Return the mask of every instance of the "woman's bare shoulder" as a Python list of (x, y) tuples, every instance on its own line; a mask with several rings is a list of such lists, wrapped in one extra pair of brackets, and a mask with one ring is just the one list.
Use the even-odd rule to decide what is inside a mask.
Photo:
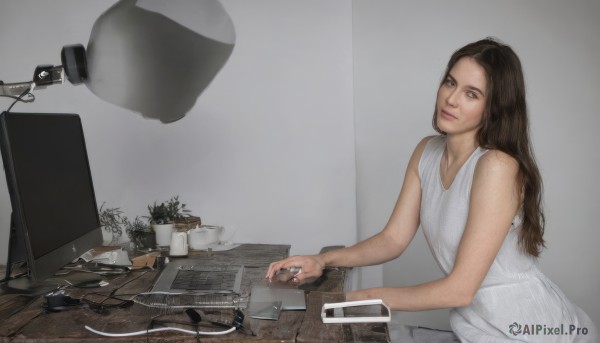
[(417, 168), (419, 161), (428, 142), (432, 140), (434, 138), (439, 136), (427, 136), (423, 138), (422, 138), (415, 148), (411, 157), (410, 161), (409, 168)]
[(439, 137), (440, 136), (432, 135), (430, 136), (426, 136), (421, 139), (415, 149), (415, 152), (422, 152), (425, 148), (428, 142), (437, 137)]
[(478, 160), (476, 170), (478, 174), (488, 175), (492, 174), (516, 177), (519, 171), (519, 164), (516, 158), (502, 151), (494, 149), (488, 151)]

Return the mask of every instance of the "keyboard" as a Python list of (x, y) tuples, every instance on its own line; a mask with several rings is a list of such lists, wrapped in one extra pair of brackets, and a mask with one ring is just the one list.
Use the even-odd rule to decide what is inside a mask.
[(178, 271), (176, 276), (171, 285), (171, 289), (195, 290), (204, 291), (212, 291), (233, 290), (236, 278), (237, 271), (226, 270), (214, 271), (182, 269)]

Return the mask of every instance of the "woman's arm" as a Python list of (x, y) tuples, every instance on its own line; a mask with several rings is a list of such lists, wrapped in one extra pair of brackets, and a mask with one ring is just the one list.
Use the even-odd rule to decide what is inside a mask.
[(468, 220), (458, 250), (454, 266), (451, 272), (444, 278), (430, 282), (410, 287), (398, 287), (376, 288), (349, 292), (346, 300), (352, 300), (380, 298), (393, 309), (411, 311), (441, 308), (461, 307), (469, 305), (480, 287), (504, 240), (511, 226), (512, 221), (521, 203), (521, 194), (518, 178), (519, 167), (515, 159), (504, 153), (497, 151), (490, 151), (480, 158), (476, 168), (472, 187)]
[(305, 279), (320, 276), (325, 266), (348, 267), (353, 267), (371, 265), (382, 263), (398, 257), (410, 242), (414, 236), (419, 225), (419, 218), (421, 195), (421, 191), (418, 168), (420, 158), (426, 144), (430, 137), (426, 137), (420, 142), (415, 149), (409, 162), (401, 191), (393, 211), (388, 222), (383, 230), (375, 235), (350, 247), (327, 252), (319, 255), (301, 256), (293, 256), (283, 260), (271, 263), (265, 277), (271, 279), (280, 268), (288, 268), (294, 266), (302, 267), (302, 271), (294, 280), (299, 282)]

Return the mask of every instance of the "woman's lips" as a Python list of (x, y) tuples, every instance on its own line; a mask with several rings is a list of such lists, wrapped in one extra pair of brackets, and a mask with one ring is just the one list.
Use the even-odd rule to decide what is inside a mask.
[(442, 110), (441, 109), (440, 113), (443, 118), (451, 120), (455, 120), (458, 119), (457, 117), (446, 111)]

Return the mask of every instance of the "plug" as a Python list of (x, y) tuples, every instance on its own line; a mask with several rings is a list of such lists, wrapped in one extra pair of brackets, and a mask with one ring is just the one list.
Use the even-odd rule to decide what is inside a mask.
[(232, 326), (233, 326), (237, 329), (235, 330), (240, 330), (244, 328), (243, 326), (244, 316), (244, 315), (241, 310), (239, 310), (239, 309), (235, 311), (234, 317), (232, 322)]

